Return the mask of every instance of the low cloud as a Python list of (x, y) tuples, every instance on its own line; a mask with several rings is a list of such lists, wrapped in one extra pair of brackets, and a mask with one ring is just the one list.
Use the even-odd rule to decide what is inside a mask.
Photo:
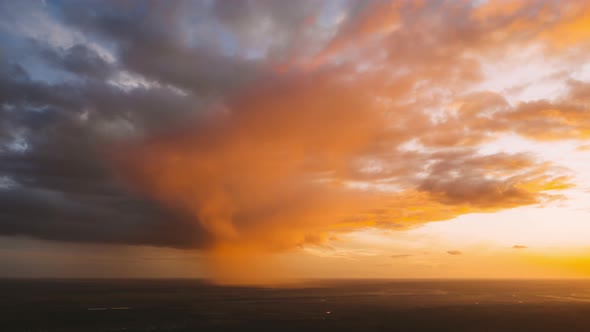
[(391, 255), (390, 258), (397, 259), (408, 258), (414, 256), (411, 254), (394, 254), (396, 255)]
[(457, 250), (451, 250), (447, 251), (447, 254), (452, 255), (462, 255), (463, 253), (461, 251)]

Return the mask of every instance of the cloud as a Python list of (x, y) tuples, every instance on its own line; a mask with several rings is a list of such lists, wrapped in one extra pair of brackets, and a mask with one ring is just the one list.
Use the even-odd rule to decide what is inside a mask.
[(447, 254), (452, 255), (462, 255), (463, 253), (461, 251), (457, 250), (451, 250), (447, 251)]
[(390, 257), (395, 259), (399, 259), (411, 257), (414, 255), (408, 254), (393, 254), (395, 255), (391, 255)]
[(116, 68), (94, 50), (90, 49), (87, 45), (81, 44), (76, 44), (66, 49), (55, 49), (37, 42), (33, 47), (37, 48), (40, 56), (51, 66), (79, 76), (94, 79), (105, 79), (113, 74)]
[[(143, 1), (87, 3), (68, 2), (43, 5), (37, 3), (3, 4), (0, 38), (3, 44), (0, 72), (0, 235), (26, 235), (61, 241), (144, 244), (205, 250), (219, 269), (226, 258), (242, 251), (245, 256), (317, 245), (334, 234), (370, 227), (403, 229), (477, 212), (490, 212), (562, 199), (559, 191), (573, 187), (571, 175), (560, 166), (525, 153), (487, 153), (481, 147), (505, 135), (518, 135), (538, 142), (589, 139), (590, 126), (588, 111), (589, 83), (572, 77), (586, 57), (589, 44), (585, 34), (571, 34), (573, 27), (582, 26), (589, 7), (582, 2), (567, 5), (538, 1), (475, 5), (470, 2), (357, 2), (339, 3), (249, 1), (233, 7), (221, 2), (175, 2), (172, 6)], [(564, 87), (559, 94), (544, 99), (516, 101), (502, 92), (483, 89), (490, 61), (505, 62), (525, 48), (534, 50), (534, 57), (554, 64)], [(45, 23), (26, 25), (33, 11)], [(571, 36), (560, 43), (558, 36)]]
[(516, 249), (526, 249), (529, 247), (522, 245), (515, 245), (511, 248)]

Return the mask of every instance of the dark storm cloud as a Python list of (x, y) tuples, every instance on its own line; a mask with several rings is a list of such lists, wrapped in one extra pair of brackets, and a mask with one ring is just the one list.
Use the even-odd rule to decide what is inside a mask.
[[(22, 43), (3, 47), (23, 48), (29, 54), (22, 57), (3, 56), (0, 61), (0, 175), (4, 180), (0, 192), (0, 235), (28, 235), (50, 240), (142, 244), (182, 247), (203, 247), (208, 245), (207, 234), (194, 219), (130, 191), (117, 177), (108, 164), (104, 149), (113, 141), (123, 137), (136, 137), (173, 127), (192, 116), (204, 99), (191, 91), (181, 92), (167, 86), (170, 82), (153, 82), (130, 88), (114, 83), (122, 72), (135, 72), (120, 59), (109, 62), (87, 43), (79, 42), (67, 47), (53, 45), (47, 40), (23, 38)], [(121, 42), (123, 54), (128, 49), (154, 49), (149, 40), (130, 38)], [(33, 78), (40, 71), (45, 74), (47, 70), (68, 73), (73, 79), (38, 80)], [(37, 3), (25, 2), (18, 6), (6, 6), (14, 15), (36, 9)], [(174, 55), (164, 61), (182, 66), (193, 60), (190, 56), (181, 60)], [(2, 54), (7, 55), (18, 52), (13, 50)], [(35, 22), (29, 22), (31, 27), (35, 28)]]
[[(105, 7), (103, 2), (80, 3), (75, 1), (63, 8), (66, 22), (86, 33), (105, 39), (117, 46), (121, 65), (128, 69), (164, 85), (169, 84), (199, 94), (221, 94), (260, 73), (258, 61), (239, 58), (232, 55), (236, 47), (232, 38), (226, 35), (220, 35), (218, 31), (211, 27), (218, 24), (210, 15), (211, 8), (204, 2), (189, 1), (161, 2), (155, 1), (146, 3), (137, 1), (131, 1), (126, 3), (114, 2)], [(194, 12), (194, 17), (186, 14)], [(218, 42), (224, 38), (226, 42)], [(186, 28), (190, 23), (191, 29)]]
[(45, 189), (16, 188), (0, 191), (0, 201), (1, 235), (27, 235), (49, 240), (125, 244), (141, 244), (188, 248), (203, 247), (207, 245), (206, 233), (192, 219), (159, 207), (150, 201), (115, 192), (96, 194), (73, 192), (63, 188), (59, 191)]
[[(203, 247), (208, 245), (207, 233), (190, 217), (129, 190), (110, 167), (105, 152), (111, 142), (121, 138), (138, 138), (177, 127), (197, 114), (203, 105), (257, 76), (269, 74), (260, 66), (260, 60), (234, 56), (236, 44), (250, 38), (257, 38), (254, 31), (246, 32), (245, 27), (264, 16), (275, 20), (275, 28), (287, 33), (310, 13), (295, 3), (288, 6), (258, 3), (247, 4), (249, 15), (237, 15), (227, 4), (190, 1), (179, 1), (171, 3), (135, 1), (123, 2), (67, 2), (60, 6), (27, 1), (17, 4), (3, 3), (3, 18), (14, 26), (3, 32), (2, 38), (18, 40), (18, 44), (4, 46), (0, 63), (0, 176), (10, 180), (0, 188), (0, 235), (27, 235), (52, 240), (163, 245), (177, 247)], [(14, 28), (26, 23), (32, 30), (47, 27), (47, 22), (31, 22), (29, 13), (59, 13), (51, 16), (50, 29), (56, 24), (69, 31), (57, 30), (55, 38), (37, 37), (45, 31), (34, 31), (34, 35), (11, 35)], [(97, 44), (114, 51), (114, 59), (108, 60), (94, 48)], [(51, 78), (54, 72), (67, 74), (70, 79), (34, 79), (33, 76), (46, 75)], [(223, 24), (232, 32), (222, 36), (210, 25)], [(133, 87), (126, 88), (118, 75), (131, 75)], [(75, 40), (68, 45), (54, 44), (62, 40)], [(73, 38), (67, 32), (84, 38)]]
[[(14, 26), (2, 36), (19, 40), (18, 45), (5, 45), (0, 60), (0, 175), (17, 184), (0, 189), (0, 235), (29, 235), (53, 240), (119, 243), (137, 243), (185, 247), (207, 246), (206, 232), (187, 217), (127, 189), (108, 165), (103, 149), (119, 137), (135, 137), (168, 131), (196, 115), (203, 104), (258, 75), (269, 75), (260, 67), (260, 60), (234, 56), (237, 40), (257, 37), (243, 28), (263, 16), (275, 19), (276, 27), (285, 33), (307, 16), (311, 7), (301, 11), (299, 5), (247, 4), (249, 16), (231, 14), (232, 8), (224, 4), (189, 1), (179, 1), (171, 3), (134, 1), (124, 2), (67, 2), (59, 6), (50, 3), (48, 8), (37, 2), (27, 1), (17, 4), (3, 3), (3, 18)], [(10, 35), (13, 27), (23, 23), (34, 29), (47, 27), (47, 22), (30, 22), (28, 13), (59, 13), (51, 18), (68, 32), (57, 29), (56, 38), (40, 38)], [(39, 68), (67, 73), (73, 80), (41, 80), (31, 78)], [(148, 82), (130, 89), (113, 84), (121, 74), (133, 75), (132, 80), (144, 80)], [(113, 50), (115, 59), (110, 62), (93, 48), (94, 43)], [(212, 26), (217, 18), (234, 31), (222, 37)], [(70, 45), (55, 45), (52, 40), (71, 39), (66, 33), (83, 35)], [(45, 31), (33, 31), (43, 36)]]
[[(128, 92), (98, 81), (93, 74), (93, 81), (61, 83), (53, 84), (32, 81), (19, 65), (6, 68), (1, 83), (8, 93), (2, 95), (3, 107), (0, 111), (0, 142), (3, 146), (0, 162), (0, 175), (9, 178), (17, 184), (12, 187), (0, 189), (0, 235), (28, 235), (51, 240), (146, 244), (182, 247), (199, 247), (207, 244), (206, 233), (189, 218), (130, 192), (117, 180), (105, 159), (103, 148), (112, 140), (121, 135), (140, 134), (155, 128), (164, 128), (189, 111), (192, 97), (179, 95), (163, 88), (136, 89)], [(83, 70), (85, 61), (73, 61), (76, 72), (91, 76), (93, 65)], [(176, 112), (166, 116), (165, 111), (171, 109)], [(23, 145), (15, 147), (14, 143), (20, 140)], [(84, 51), (75, 56), (84, 58)]]

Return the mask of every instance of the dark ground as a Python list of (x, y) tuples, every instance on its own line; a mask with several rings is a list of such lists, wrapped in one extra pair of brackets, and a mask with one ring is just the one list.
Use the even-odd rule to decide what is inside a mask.
[(314, 281), (298, 288), (216, 287), (200, 281), (172, 280), (0, 280), (0, 331), (14, 332), (29, 331), (64, 332), (109, 331), (372, 331), (590, 331), (590, 281), (396, 281), (378, 280)]

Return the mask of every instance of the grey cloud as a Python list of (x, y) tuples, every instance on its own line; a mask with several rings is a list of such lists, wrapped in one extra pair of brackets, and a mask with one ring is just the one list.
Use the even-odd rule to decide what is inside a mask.
[(427, 169), (428, 175), (420, 181), (418, 188), (423, 191), (432, 193), (436, 199), (446, 204), (468, 204), (485, 208), (492, 208), (498, 206), (508, 207), (532, 204), (538, 202), (541, 197), (535, 192), (528, 191), (518, 186), (524, 182), (538, 181), (542, 183), (551, 181), (559, 177), (551, 177), (546, 171), (547, 165), (539, 164), (529, 154), (510, 154), (502, 153), (487, 155), (479, 155), (473, 151), (472, 152), (462, 151), (463, 152), (435, 154), (430, 157), (431, 164)]
[[(63, 11), (64, 24), (81, 33), (87, 41), (64, 48), (36, 39), (26, 39), (14, 46), (30, 52), (27, 58), (9, 56), (19, 51), (4, 52), (0, 62), (0, 175), (13, 185), (0, 187), (0, 235), (26, 235), (50, 240), (107, 243), (143, 244), (189, 248), (203, 248), (210, 244), (209, 234), (193, 218), (130, 190), (109, 165), (109, 151), (111, 143), (121, 139), (134, 139), (167, 132), (198, 116), (213, 94), (219, 96), (225, 94), (233, 86), (261, 71), (256, 61), (222, 56), (211, 45), (195, 47), (186, 44), (176, 23), (189, 6), (200, 6), (194, 2), (147, 6), (139, 2), (121, 3), (89, 2), (82, 4), (76, 2), (55, 10)], [(42, 68), (70, 73), (76, 79), (34, 80), (29, 72)], [(126, 88), (117, 85), (117, 81), (123, 72), (153, 83)], [(88, 45), (92, 43), (101, 43), (115, 50), (115, 62), (109, 62)], [(21, 7), (8, 6), (15, 16), (11, 22), (17, 22), (28, 6), (38, 5), (23, 3)], [(15, 151), (8, 148), (17, 139), (26, 143), (25, 151)], [(145, 9), (145, 17), (141, 18), (140, 7)]]
[(39, 55), (52, 66), (62, 69), (85, 78), (96, 79), (105, 79), (114, 73), (116, 69), (113, 65), (109, 63), (95, 51), (91, 49), (87, 46), (82, 44), (77, 44), (67, 49), (56, 49), (46, 46), (41, 45), (37, 42), (35, 46), (39, 49)]
[(122, 244), (143, 244), (187, 248), (207, 247), (207, 233), (196, 224), (194, 220), (158, 206), (152, 202), (118, 193), (104, 194), (84, 194), (73, 192), (36, 189), (18, 187), (10, 190), (0, 190), (0, 214), (1, 218), (0, 235), (27, 235), (49, 240)]
[[(105, 9), (104, 2), (84, 3), (74, 2), (64, 9), (66, 19), (73, 27), (108, 40), (118, 46), (121, 64), (129, 70), (139, 73), (164, 85), (168, 84), (188, 90), (198, 95), (221, 95), (229, 89), (249, 81), (260, 74), (262, 68), (257, 61), (226, 55), (232, 49), (224, 50), (222, 45), (202, 44), (204, 38), (224, 38), (209, 30), (204, 36), (199, 35), (201, 29), (207, 29), (216, 24), (208, 14), (210, 8), (203, 2), (180, 1), (172, 3), (152, 2), (148, 5), (132, 1), (125, 5), (116, 2)], [(190, 37), (183, 37), (184, 33), (182, 22), (187, 20), (187, 13), (197, 14), (195, 21), (187, 22), (193, 25), (188, 29)]]

